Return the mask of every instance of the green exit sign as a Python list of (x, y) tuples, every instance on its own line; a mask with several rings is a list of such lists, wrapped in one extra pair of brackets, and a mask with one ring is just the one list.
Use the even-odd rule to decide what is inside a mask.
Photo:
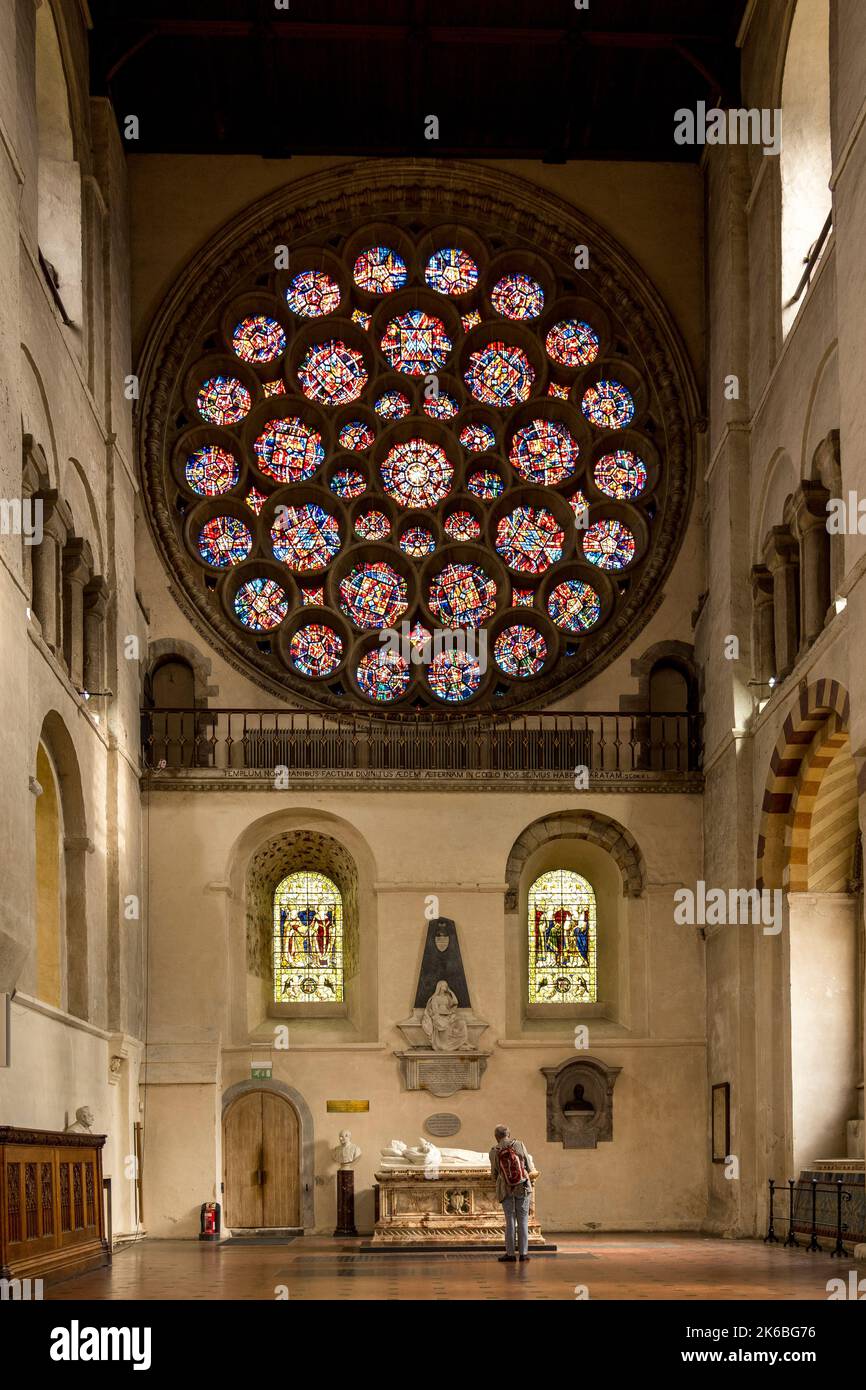
[(251, 1079), (259, 1079), (268, 1080), (272, 1079), (272, 1068), (269, 1064), (264, 1066), (251, 1066)]

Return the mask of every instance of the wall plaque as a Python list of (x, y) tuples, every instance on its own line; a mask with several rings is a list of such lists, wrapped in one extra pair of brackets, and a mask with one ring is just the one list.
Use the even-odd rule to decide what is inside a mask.
[(359, 1113), (369, 1111), (369, 1100), (326, 1100), (326, 1111), (329, 1113)]
[(429, 1134), (439, 1137), (447, 1137), (453, 1135), (461, 1129), (461, 1121), (457, 1115), (447, 1112), (438, 1112), (427, 1117), (423, 1124)]

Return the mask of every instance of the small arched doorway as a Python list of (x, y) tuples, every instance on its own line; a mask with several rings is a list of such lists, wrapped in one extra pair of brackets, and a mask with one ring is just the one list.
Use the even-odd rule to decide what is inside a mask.
[(300, 1228), (300, 1127), (298, 1114), (288, 1098), (269, 1090), (252, 1090), (235, 1098), (225, 1110), (223, 1140), (225, 1225), (229, 1229)]

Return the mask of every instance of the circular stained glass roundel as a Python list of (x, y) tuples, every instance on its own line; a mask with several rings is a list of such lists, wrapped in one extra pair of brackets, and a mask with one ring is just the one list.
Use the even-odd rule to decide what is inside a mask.
[(634, 401), (628, 389), (620, 382), (613, 380), (601, 380), (586, 391), (582, 403), (582, 410), (589, 422), (598, 428), (617, 429), (626, 427), (633, 418), (635, 411)]
[(451, 296), (462, 296), (474, 289), (478, 282), (478, 268), (476, 263), (468, 252), (462, 249), (453, 247), (440, 249), (431, 255), (425, 268), (425, 281), (428, 286), (439, 293)]
[(252, 547), (252, 538), (249, 528), (235, 516), (216, 516), (206, 522), (199, 533), (198, 542), (199, 553), (204, 561), (215, 568), (226, 568), (239, 563), (247, 558)]
[(541, 314), (544, 304), (544, 295), (541, 285), (534, 279), (528, 275), (520, 273), (510, 273), (498, 280), (491, 293), (491, 302), (496, 312), (504, 317), (515, 320), (527, 320), (536, 318)]
[(303, 393), (308, 399), (324, 405), (334, 406), (354, 401), (360, 396), (367, 381), (367, 373), (362, 353), (340, 340), (331, 340), (310, 347), (304, 357), (298, 370), (298, 377)]
[(291, 417), (270, 422), (254, 442), (253, 449), (258, 466), (262, 472), (278, 483), (293, 483), (305, 480), (313, 476), (325, 457), (325, 452), (320, 434), (298, 417)]
[(189, 487), (200, 496), (217, 496), (229, 491), (236, 485), (239, 477), (239, 470), (237, 462), (233, 455), (226, 450), (214, 445), (206, 445), (192, 452), (185, 465), (184, 475)]
[(381, 469), (383, 486), (387, 494), (404, 506), (418, 508), (434, 508), (450, 491), (454, 468), (440, 445), (418, 437), (396, 445), (388, 452)]
[(498, 636), (494, 644), (494, 659), (502, 671), (509, 676), (524, 679), (537, 675), (543, 667), (547, 657), (547, 644), (543, 636), (534, 628), (522, 623), (505, 628)]
[(494, 614), (496, 606), (497, 588), (495, 581), (479, 566), (468, 563), (454, 563), (446, 565), (430, 582), (428, 600), (431, 613), (448, 628), (479, 628)]
[(380, 344), (384, 356), (393, 369), (410, 375), (424, 375), (434, 373), (443, 366), (452, 348), (452, 343), (441, 320), (419, 309), (413, 309), (389, 322)]
[(353, 269), (354, 282), (361, 289), (374, 294), (383, 295), (395, 292), (406, 284), (408, 276), (406, 264), (400, 255), (391, 248), (383, 246), (375, 246), (367, 249), (358, 256)]
[(406, 692), (410, 679), (410, 667), (404, 656), (387, 648), (370, 650), (360, 660), (356, 674), (359, 687), (367, 698), (378, 703), (386, 704), (398, 699)]
[(334, 312), (339, 308), (341, 297), (339, 285), (325, 272), (320, 270), (305, 270), (295, 275), (291, 280), (285, 294), (289, 309), (300, 317), (309, 318), (321, 317)]
[(548, 598), (548, 611), (555, 625), (567, 632), (582, 633), (589, 631), (598, 622), (601, 611), (601, 602), (598, 594), (588, 583), (574, 579), (568, 579), (553, 587)]
[[(422, 161), (402, 180), (381, 169), (326, 171), (315, 179), (315, 197), (297, 182), (265, 210), (268, 223), (246, 213), (223, 262), (201, 256), (161, 339), (149, 345), (142, 395), (141, 483), (160, 550), (194, 624), (239, 670), (250, 673), (279, 701), (300, 700), (335, 711), (359, 708), (385, 719), (442, 716), (466, 703), (493, 716), (519, 708), (548, 709), (621, 653), (660, 596), (691, 498), (689, 388), (674, 335), (662, 311), (607, 238), (592, 248), (596, 273), (577, 287), (566, 248), (595, 236), (574, 212), (545, 193), (533, 205), (539, 236), (514, 230), (513, 206), (530, 196), (503, 175)], [(272, 224), (304, 229), (287, 272), (262, 255), (261, 233)], [(414, 648), (382, 641), (405, 623)], [(648, 371), (663, 373), (663, 394)]]
[(288, 611), (289, 603), (285, 590), (273, 579), (257, 577), (241, 583), (236, 592), (233, 603), (235, 614), (242, 625), (252, 631), (258, 632), (271, 631), (280, 625)]
[(519, 347), (495, 340), (483, 348), (471, 353), (465, 377), (466, 384), (474, 397), (484, 404), (504, 408), (521, 403), (529, 398), (535, 378), (535, 372), (525, 352)]
[(558, 322), (549, 330), (545, 340), (545, 346), (548, 356), (558, 365), (568, 368), (576, 368), (588, 366), (597, 358), (599, 350), (599, 338), (593, 328), (584, 321), (575, 319), (566, 319)]
[(284, 505), (278, 511), (270, 533), (274, 556), (285, 564), (291, 571), (301, 573), (326, 567), (340, 549), (340, 534), (337, 520), (316, 503), (306, 503), (297, 506)]
[(242, 361), (255, 365), (271, 363), (285, 351), (286, 341), (284, 330), (277, 320), (265, 314), (260, 314), (243, 319), (235, 328), (232, 338), (232, 346), (235, 353)]
[(582, 538), (582, 547), (587, 560), (598, 568), (606, 570), (619, 570), (629, 565), (634, 558), (636, 548), (634, 535), (623, 523), (616, 519), (605, 518), (597, 522), (585, 531)]
[(479, 658), (465, 651), (444, 649), (435, 654), (428, 668), (427, 678), (430, 688), (438, 699), (448, 703), (460, 703), (469, 699), (475, 694), (481, 684), (482, 672)]
[(496, 550), (508, 567), (520, 573), (541, 574), (562, 558), (565, 534), (553, 514), (545, 508), (523, 505), (517, 507), (499, 521), (496, 534)]
[(325, 624), (317, 622), (300, 628), (293, 634), (290, 644), (290, 660), (294, 667), (305, 677), (314, 679), (328, 677), (339, 667), (343, 654), (343, 641), (339, 634)]
[(617, 500), (629, 500), (639, 496), (647, 486), (647, 469), (642, 459), (634, 451), (623, 449), (602, 456), (595, 464), (593, 474), (596, 485), (604, 494)]
[(251, 407), (251, 398), (249, 390), (238, 379), (220, 375), (204, 380), (196, 398), (197, 410), (204, 420), (217, 425), (230, 425), (238, 423), (246, 417)]
[(528, 482), (551, 486), (561, 483), (575, 472), (579, 455), (579, 445), (564, 423), (554, 419), (536, 419), (516, 432), (510, 449), (510, 460), (516, 471)]
[(383, 560), (359, 564), (343, 578), (339, 586), (340, 604), (343, 611), (359, 629), (366, 630), (393, 626), (407, 609), (407, 584), (402, 575)]

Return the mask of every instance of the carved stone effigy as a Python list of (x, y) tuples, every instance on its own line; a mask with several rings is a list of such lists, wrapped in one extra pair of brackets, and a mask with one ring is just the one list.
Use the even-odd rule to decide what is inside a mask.
[[(379, 1169), (375, 1176), (378, 1187), (378, 1209), (372, 1244), (376, 1247), (418, 1247), (435, 1248), (454, 1244), (498, 1248), (504, 1247), (504, 1216), (487, 1156), (472, 1150), (438, 1148), (422, 1138), (414, 1149), (396, 1140), (382, 1151)], [(546, 1245), (535, 1211), (535, 1172), (529, 1174), (532, 1186), (529, 1220), (529, 1246)]]

